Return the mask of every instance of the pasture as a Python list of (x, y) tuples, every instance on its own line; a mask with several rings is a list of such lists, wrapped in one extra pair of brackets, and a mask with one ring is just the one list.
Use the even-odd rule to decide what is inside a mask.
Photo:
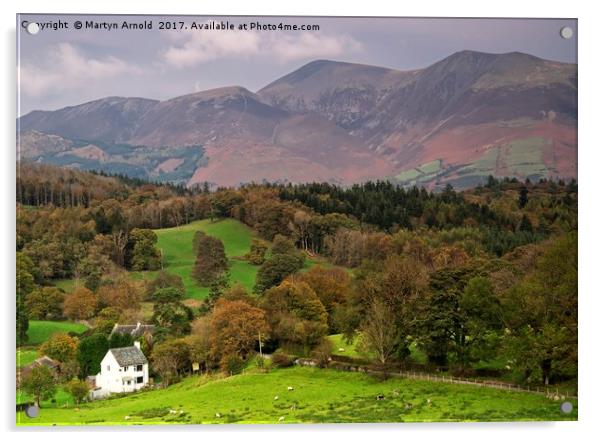
[[(193, 252), (192, 245), (193, 237), (196, 231), (202, 231), (221, 240), (224, 244), (226, 254), (230, 262), (230, 283), (238, 282), (251, 291), (254, 284), (258, 266), (253, 266), (240, 258), (249, 251), (252, 238), (252, 230), (245, 225), (233, 219), (228, 219), (213, 221), (206, 219), (178, 227), (154, 230), (158, 237), (157, 247), (161, 250), (163, 256), (164, 270), (182, 277), (188, 298), (202, 299), (208, 296), (209, 289), (201, 286), (192, 278), (192, 271), (196, 258)], [(145, 274), (148, 279), (151, 274)]]
[(574, 411), (570, 414), (560, 412), (560, 402), (550, 400), (541, 395), (461, 385), (395, 378), (383, 380), (363, 374), (307, 367), (293, 367), (286, 369), (273, 369), (264, 373), (252, 368), (239, 375), (229, 377), (215, 376), (192, 376), (166, 389), (149, 391), (111, 399), (83, 404), (78, 408), (68, 403), (63, 407), (43, 404), (38, 419), (29, 419), (21, 412), (17, 414), (17, 424), (24, 425), (99, 424), (103, 425), (122, 424), (289, 423), (330, 423), (389, 422), (573, 420), (577, 420), (577, 401), (573, 400)]
[(39, 345), (47, 340), (55, 333), (70, 333), (68, 332), (83, 333), (87, 328), (85, 325), (68, 321), (47, 321), (29, 320), (29, 328), (27, 333), (28, 337), (27, 345)]

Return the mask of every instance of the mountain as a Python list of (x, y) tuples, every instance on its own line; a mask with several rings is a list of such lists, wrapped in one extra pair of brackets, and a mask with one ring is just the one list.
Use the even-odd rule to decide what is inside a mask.
[(405, 72), (373, 66), (324, 60), (319, 60), (309, 63), (297, 70), (275, 81), (258, 91), (258, 95), (274, 106), (294, 112), (316, 112), (347, 129), (353, 129), (359, 121), (378, 105), (383, 96), (392, 90), (400, 88), (414, 79), (418, 71)]
[(324, 60), (312, 61), (254, 93), (239, 86), (212, 89), (159, 102), (140, 98), (107, 98), (51, 112), (34, 111), (19, 119), (21, 155), (25, 158), (66, 166), (122, 172), (142, 177), (192, 184), (208, 181), (217, 185), (236, 185), (247, 182), (274, 181), (286, 182), (325, 181), (344, 185), (369, 179), (390, 178), (404, 185), (417, 184), (435, 188), (451, 183), (457, 187), (471, 187), (485, 180), (488, 175), (527, 178), (576, 178), (577, 65), (544, 60), (524, 53), (490, 54), (463, 50), (421, 70), (403, 71), (373, 66)]
[(137, 122), (142, 116), (159, 102), (155, 100), (139, 98), (108, 97), (80, 105), (68, 107), (54, 111), (33, 111), (19, 118), (19, 130), (23, 131), (32, 130), (60, 136), (65, 138), (107, 141), (114, 142), (124, 142), (131, 137)]
[[(266, 104), (255, 94), (241, 87), (224, 87), (183, 96), (160, 102), (147, 102), (143, 112), (137, 99), (109, 98), (52, 112), (34, 112), (23, 117), (20, 122), (21, 157), (56, 165), (123, 173), (133, 176), (189, 184), (210, 182), (216, 185), (234, 186), (243, 183), (268, 181), (289, 182), (325, 181), (343, 185), (389, 175), (394, 171), (384, 158), (366, 149), (361, 141), (333, 123), (315, 114), (298, 115)], [(45, 138), (47, 149), (41, 147)], [(133, 109), (137, 110), (137, 117), (133, 117)]]
[(521, 53), (491, 54), (463, 50), (422, 70), (405, 72), (344, 63), (322, 62), (311, 63), (265, 87), (257, 94), (280, 108), (317, 113), (335, 122), (363, 141), (368, 148), (386, 157), (398, 171), (395, 178), (402, 183), (441, 186), (448, 182), (461, 187), (476, 185), (489, 175), (540, 178), (576, 177), (577, 65), (549, 61)]

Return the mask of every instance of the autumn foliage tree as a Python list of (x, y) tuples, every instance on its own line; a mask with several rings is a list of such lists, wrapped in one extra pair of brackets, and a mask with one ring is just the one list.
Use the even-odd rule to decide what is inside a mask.
[(164, 384), (168, 385), (178, 378), (181, 372), (190, 368), (190, 350), (189, 346), (184, 339), (169, 339), (154, 346), (151, 358), (153, 369), (158, 372), (162, 379)]
[[(241, 359), (246, 359), (254, 350), (260, 336), (267, 339), (269, 330), (264, 311), (239, 300), (232, 301), (218, 300), (211, 316), (211, 352), (214, 357), (223, 361), (227, 360), (229, 356), (235, 356)], [(228, 365), (221, 363), (223, 368)]]
[(334, 267), (327, 268), (317, 265), (307, 271), (300, 273), (297, 277), (298, 281), (305, 282), (312, 288), (326, 309), (328, 316), (328, 322), (330, 330), (335, 331), (334, 312), (335, 309), (346, 302), (351, 290), (351, 279), (347, 272), (343, 269)]
[(77, 287), (72, 293), (66, 296), (63, 305), (63, 312), (66, 317), (73, 320), (83, 320), (88, 319), (94, 316), (98, 305), (98, 300), (96, 295), (88, 289), (84, 287)]
[(122, 310), (129, 309), (138, 309), (143, 298), (143, 289), (139, 282), (123, 278), (112, 283), (103, 285), (99, 287), (97, 292), (99, 301), (102, 307), (114, 307)]
[(282, 344), (300, 348), (306, 353), (314, 346), (320, 342), (322, 338), (327, 332), (327, 311), (314, 291), (307, 283), (287, 280), (265, 292), (262, 302), (262, 308), (266, 311), (266, 315), (271, 328), (272, 336)]
[(45, 342), (40, 347), (40, 352), (59, 362), (66, 362), (75, 359), (75, 356), (77, 348), (77, 341), (72, 337), (64, 333), (55, 333)]

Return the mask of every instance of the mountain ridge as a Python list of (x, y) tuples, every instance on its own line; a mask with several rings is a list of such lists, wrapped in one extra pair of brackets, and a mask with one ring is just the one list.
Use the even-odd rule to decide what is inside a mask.
[[(237, 85), (206, 90), (161, 101), (142, 98), (109, 97), (53, 111), (35, 111), (19, 118), (19, 129), (33, 143), (31, 159), (53, 161), (52, 148), (65, 147), (69, 141), (87, 140), (99, 147), (76, 151), (90, 162), (97, 156), (107, 161), (120, 160), (121, 156), (110, 153), (104, 157), (102, 143), (141, 146), (153, 152), (165, 150), (164, 160), (169, 160), (169, 149), (202, 147), (204, 154), (188, 177), (188, 185), (210, 180), (217, 185), (234, 185), (255, 180), (298, 181), (322, 180), (343, 184), (374, 178), (390, 178), (404, 185), (419, 184), (434, 187), (450, 183), (471, 187), (488, 173), (499, 176), (546, 178), (576, 177), (576, 65), (547, 60), (519, 52), (495, 54), (466, 50), (457, 52), (425, 68), (405, 71), (370, 65), (327, 60), (314, 60), (262, 87), (256, 93)], [(27, 134), (30, 130), (64, 138), (67, 143), (49, 138), (49, 154), (40, 154), (44, 138)], [(160, 170), (167, 168), (158, 163), (153, 165)]]

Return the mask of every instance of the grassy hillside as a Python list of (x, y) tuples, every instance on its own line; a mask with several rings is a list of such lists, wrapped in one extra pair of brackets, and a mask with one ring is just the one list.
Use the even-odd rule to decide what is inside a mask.
[(48, 339), (52, 334), (61, 332), (66, 333), (70, 332), (83, 333), (87, 328), (85, 325), (67, 321), (40, 321), (33, 320), (29, 321), (28, 338), (27, 345), (39, 345)]
[[(85, 404), (78, 409), (71, 407), (59, 408), (43, 405), (38, 419), (28, 419), (22, 412), (17, 414), (17, 424), (117, 424), (200, 423), (300, 423), (453, 421), (577, 420), (577, 401), (572, 401), (575, 409), (569, 416), (560, 412), (560, 404), (539, 395), (474, 387), (469, 385), (446, 384), (404, 379), (393, 379), (382, 381), (360, 373), (351, 373), (302, 367), (273, 370), (267, 373), (251, 372), (223, 379), (212, 380), (205, 376), (188, 378), (178, 384), (163, 390), (150, 391), (119, 398)], [(289, 386), (295, 387), (293, 391), (286, 391)], [(378, 394), (385, 397), (381, 400), (377, 399)], [(170, 414), (170, 409), (177, 413)]]
[[(157, 247), (161, 250), (163, 256), (164, 270), (182, 277), (188, 298), (199, 300), (208, 297), (209, 289), (198, 285), (191, 275), (196, 258), (192, 250), (192, 240), (195, 232), (200, 230), (212, 236), (219, 238), (224, 244), (226, 253), (230, 263), (230, 284), (240, 283), (250, 291), (253, 289), (257, 272), (259, 267), (250, 264), (241, 258), (249, 251), (254, 232), (241, 222), (233, 219), (224, 219), (216, 221), (206, 219), (197, 221), (178, 227), (154, 230), (158, 237)], [(73, 279), (63, 279), (55, 281), (55, 285), (66, 292), (70, 292), (75, 288), (77, 281)], [(329, 262), (319, 257), (305, 259), (304, 271), (317, 264), (327, 267), (333, 267)], [(156, 272), (132, 272), (131, 276), (135, 279), (142, 279), (151, 280), (156, 276)]]
[(180, 227), (155, 230), (158, 237), (158, 246), (163, 254), (164, 268), (168, 272), (176, 274), (182, 277), (189, 298), (202, 299), (208, 295), (210, 289), (199, 286), (191, 275), (192, 270), (196, 257), (193, 253), (192, 244), (194, 233), (200, 230), (223, 241), (225, 248), (226, 254), (230, 260), (230, 279), (232, 283), (238, 282), (244, 285), (247, 289), (251, 290), (255, 282), (255, 278), (258, 268), (234, 257), (241, 257), (249, 251), (252, 238), (252, 230), (245, 225), (233, 219), (225, 219), (220, 221), (203, 220), (194, 222)]

